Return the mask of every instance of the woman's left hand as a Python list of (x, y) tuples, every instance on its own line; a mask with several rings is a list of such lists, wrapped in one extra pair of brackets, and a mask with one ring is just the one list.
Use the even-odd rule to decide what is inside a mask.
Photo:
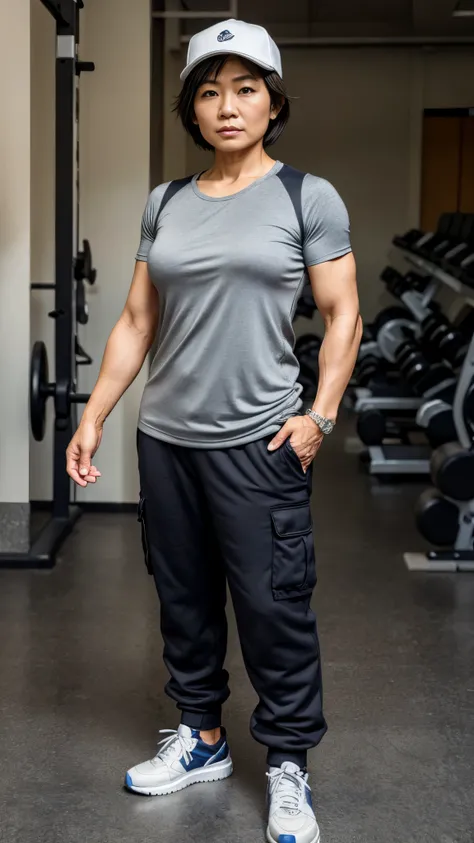
[(303, 469), (305, 474), (314, 459), (321, 445), (324, 435), (318, 426), (308, 415), (302, 416), (291, 417), (284, 425), (268, 445), (268, 450), (275, 450), (283, 445), (288, 437), (290, 440), (290, 444), (300, 460)]

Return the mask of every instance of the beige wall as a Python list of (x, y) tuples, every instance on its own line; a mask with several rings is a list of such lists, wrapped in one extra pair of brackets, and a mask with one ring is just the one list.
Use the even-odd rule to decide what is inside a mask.
[(6, 0), (0, 0), (0, 97), (1, 107), (0, 160), (0, 387), (1, 402), (0, 423), (0, 502), (26, 504), (29, 500), (29, 464), (28, 401), (29, 355), (30, 229), (30, 13), (29, 0), (17, 0), (13, 5)]
[[(54, 173), (55, 161), (55, 72), (56, 28), (53, 19), (38, 0), (31, 0), (31, 231), (31, 280), (35, 283), (54, 283), (54, 262), (55, 242), (54, 231), (55, 197)], [(45, 439), (39, 444), (30, 435), (30, 496), (32, 500), (46, 500), (51, 498), (53, 482), (52, 472), (53, 450), (53, 401), (47, 403), (47, 425)], [(47, 315), (54, 307), (54, 291), (31, 291), (31, 346), (37, 339), (45, 342), (47, 347), (51, 380), (54, 380), (54, 323)]]
[[(122, 310), (129, 290), (140, 233), (140, 222), (149, 190), (150, 17), (148, 0), (102, 0), (86, 5), (81, 42), (81, 55), (96, 62), (96, 73), (84, 75), (81, 82), (82, 113), (81, 118), (81, 237), (88, 237), (92, 244), (94, 263), (98, 272), (97, 286), (89, 293), (90, 322), (80, 331), (84, 346), (94, 360), (94, 367), (82, 367), (81, 390), (88, 391), (94, 387), (107, 338)], [(145, 367), (107, 420), (102, 444), (96, 459), (102, 473), (100, 484), (78, 493), (78, 500), (135, 501), (139, 492), (135, 445), (138, 408), (146, 376)]]
[[(418, 222), (422, 111), (424, 107), (474, 106), (474, 56), (472, 51), (450, 52), (428, 52), (393, 49), (288, 49), (283, 50), (285, 80), (290, 94), (298, 98), (293, 104), (292, 119), (281, 140), (272, 150), (271, 154), (303, 170), (312, 172), (332, 181), (346, 201), (351, 215), (353, 244), (357, 261), (362, 313), (369, 320), (386, 300), (379, 278), (380, 271), (387, 262), (391, 239), (396, 232), (401, 232)], [(189, 139), (187, 146), (186, 170), (192, 173), (208, 165), (209, 156), (199, 152)]]

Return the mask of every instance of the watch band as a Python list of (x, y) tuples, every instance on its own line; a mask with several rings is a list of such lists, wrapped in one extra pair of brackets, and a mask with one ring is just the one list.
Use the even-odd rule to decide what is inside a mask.
[(329, 435), (334, 429), (335, 425), (335, 421), (322, 416), (311, 409), (307, 409), (306, 414), (310, 416), (320, 429), (325, 435)]

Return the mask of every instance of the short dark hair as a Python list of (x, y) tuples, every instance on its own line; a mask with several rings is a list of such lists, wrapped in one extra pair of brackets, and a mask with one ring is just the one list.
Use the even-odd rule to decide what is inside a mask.
[[(206, 79), (216, 79), (229, 58), (234, 57), (232, 53), (223, 56), (211, 57), (199, 63), (191, 72), (185, 80), (181, 91), (175, 100), (173, 110), (177, 112), (185, 129), (191, 136), (198, 147), (205, 150), (211, 150), (215, 148), (205, 140), (198, 126), (193, 120), (194, 116), (194, 104), (196, 93)], [(281, 77), (275, 71), (267, 71), (250, 61), (242, 58), (243, 62), (253, 74), (262, 78), (269, 92), (272, 107), (282, 106), (276, 118), (272, 119), (263, 139), (264, 148), (274, 144), (283, 132), (290, 117), (290, 100)]]

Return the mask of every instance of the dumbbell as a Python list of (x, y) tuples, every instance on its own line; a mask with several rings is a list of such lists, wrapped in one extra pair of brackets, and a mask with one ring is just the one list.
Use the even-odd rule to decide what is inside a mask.
[(459, 442), (450, 442), (433, 451), (430, 463), (432, 481), (438, 490), (447, 497), (462, 502), (474, 499), (474, 451), (465, 450)]
[(437, 449), (447, 443), (452, 442), (457, 439), (457, 432), (453, 414), (452, 406), (436, 411), (431, 415), (426, 425), (425, 433), (432, 450)]
[(451, 547), (455, 545), (459, 527), (459, 511), (455, 503), (443, 497), (442, 493), (437, 488), (429, 488), (422, 493), (415, 507), (415, 517), (418, 528), (421, 534), (429, 543), (439, 547)]
[(419, 344), (416, 340), (407, 338), (404, 342), (399, 345), (395, 352), (395, 363), (398, 369), (403, 373), (410, 368), (412, 364), (422, 352)]
[(365, 387), (375, 378), (382, 378), (387, 374), (388, 368), (387, 363), (384, 359), (368, 353), (362, 360), (356, 370), (356, 381), (360, 386)]
[(370, 446), (374, 446), (381, 445), (385, 439), (398, 439), (404, 442), (408, 442), (407, 434), (413, 430), (415, 425), (415, 419), (409, 415), (403, 418), (401, 414), (395, 419), (375, 408), (365, 410), (357, 416), (356, 427), (358, 435), (363, 444)]
[(444, 330), (439, 332), (436, 339), (436, 350), (440, 358), (446, 360), (456, 369), (462, 366), (468, 349), (468, 343), (460, 331), (452, 327), (445, 326)]
[(387, 430), (386, 417), (379, 410), (373, 409), (368, 409), (359, 414), (357, 418), (356, 425), (357, 433), (362, 443), (368, 446), (381, 445), (386, 435)]
[(407, 308), (400, 305), (394, 305), (385, 308), (377, 314), (372, 324), (372, 329), (374, 337), (376, 338), (379, 331), (386, 324), (393, 321), (401, 319), (401, 320), (412, 319), (411, 315)]
[(403, 292), (407, 291), (409, 287), (403, 275), (399, 271), (392, 267), (388, 266), (383, 271), (380, 277), (384, 282), (388, 291), (396, 298), (400, 298)]

